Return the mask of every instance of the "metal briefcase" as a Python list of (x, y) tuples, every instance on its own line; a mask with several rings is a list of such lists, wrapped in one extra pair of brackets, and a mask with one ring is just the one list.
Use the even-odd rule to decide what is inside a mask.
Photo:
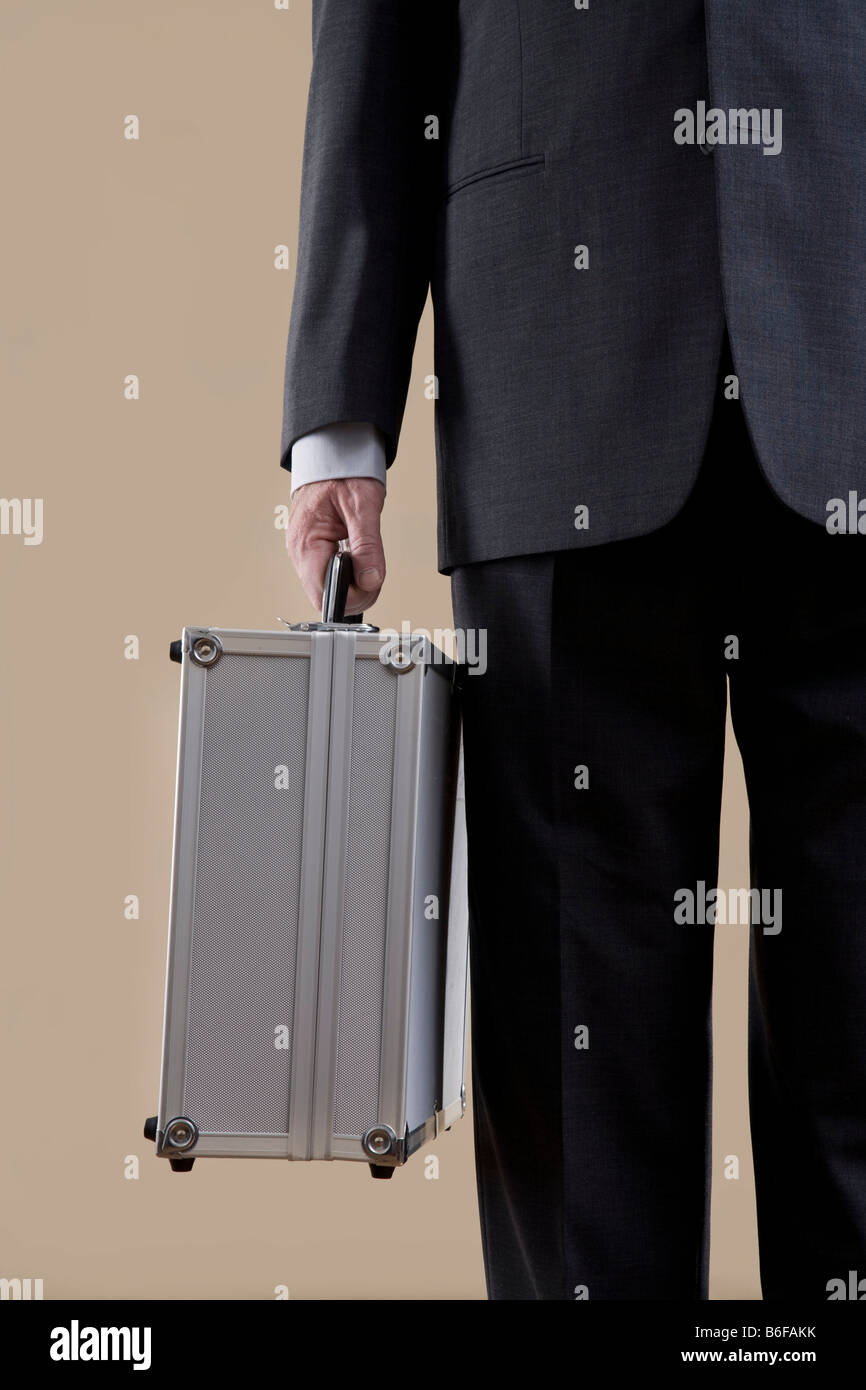
[(145, 1134), (176, 1171), (188, 1171), (197, 1156), (365, 1160), (376, 1177), (389, 1177), (418, 1147), (463, 1115), (469, 958), (458, 668), (425, 638), (396, 639), (357, 619), (340, 620), (351, 560), (341, 551), (330, 564), (321, 620), (270, 632), (188, 627), (171, 652), (182, 668), (175, 820), (159, 1115), (146, 1121)]

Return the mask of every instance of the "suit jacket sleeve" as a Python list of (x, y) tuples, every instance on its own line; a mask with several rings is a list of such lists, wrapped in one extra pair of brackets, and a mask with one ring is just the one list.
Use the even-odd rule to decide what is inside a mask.
[(281, 465), (290, 468), (292, 444), (298, 437), (334, 421), (367, 421), (378, 427), (384, 437), (386, 467), (394, 460), (404, 412), (417, 327), (429, 288), (440, 165), (439, 140), (429, 138), (428, 117), (436, 114), (437, 58), (437, 11), (409, 0), (313, 0), (313, 61), (304, 140), (297, 267), (286, 358)]

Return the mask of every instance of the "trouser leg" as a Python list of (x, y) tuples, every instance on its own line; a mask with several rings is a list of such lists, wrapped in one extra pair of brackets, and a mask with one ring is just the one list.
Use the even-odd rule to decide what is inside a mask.
[(552, 557), (528, 557), (465, 568), (453, 576), (455, 626), (487, 633), (486, 672), (465, 677), (463, 730), (469, 867), (472, 1088), (479, 1204), (488, 1293), (491, 1298), (553, 1299), (562, 1297), (561, 1157), (558, 869), (550, 775), (550, 670)]
[(742, 534), (747, 542), (739, 588), (740, 657), (731, 668), (732, 716), (745, 767), (751, 814), (753, 881), (766, 894), (781, 893), (781, 923), (756, 922), (752, 928), (750, 1023), (750, 1104), (764, 1298), (827, 1298), (829, 1281), (866, 1277), (866, 536), (830, 534), (786, 509), (757, 479)]
[(453, 576), (455, 625), (487, 630), (487, 674), (466, 677), (464, 733), (469, 850), (474, 1096), (478, 1185), (489, 1295), (493, 1298), (690, 1299), (706, 1297), (712, 930), (674, 922), (675, 896), (680, 888), (715, 884), (726, 706), (725, 666), (706, 542), (711, 491), (700, 485), (672, 524), (646, 537), (593, 549), (462, 566)]

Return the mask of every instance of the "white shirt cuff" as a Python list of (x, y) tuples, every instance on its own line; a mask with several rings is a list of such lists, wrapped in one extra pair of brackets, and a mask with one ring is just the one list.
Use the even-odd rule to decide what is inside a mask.
[(291, 449), (291, 493), (307, 483), (342, 477), (374, 477), (387, 489), (384, 441), (378, 428), (370, 422), (338, 422), (311, 431), (296, 440)]

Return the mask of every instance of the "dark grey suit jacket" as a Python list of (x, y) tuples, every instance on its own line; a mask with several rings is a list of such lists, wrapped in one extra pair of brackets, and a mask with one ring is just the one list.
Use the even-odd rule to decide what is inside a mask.
[[(430, 287), (435, 319), (436, 431), (439, 568), (508, 555), (599, 544), (652, 531), (677, 514), (696, 478), (710, 421), (721, 344), (727, 320), (745, 413), (761, 465), (774, 491), (800, 514), (824, 524), (830, 499), (866, 493), (866, 5), (861, 0), (591, 0), (587, 10), (558, 0), (313, 0), (314, 56), (304, 149), (298, 263), (287, 352), (281, 464), (299, 435), (337, 420), (368, 420), (384, 431), (389, 467), (397, 451), (418, 321)], [(675, 140), (676, 112), (708, 108), (781, 111), (782, 151), (768, 156), (763, 144), (719, 143), (707, 151)]]

